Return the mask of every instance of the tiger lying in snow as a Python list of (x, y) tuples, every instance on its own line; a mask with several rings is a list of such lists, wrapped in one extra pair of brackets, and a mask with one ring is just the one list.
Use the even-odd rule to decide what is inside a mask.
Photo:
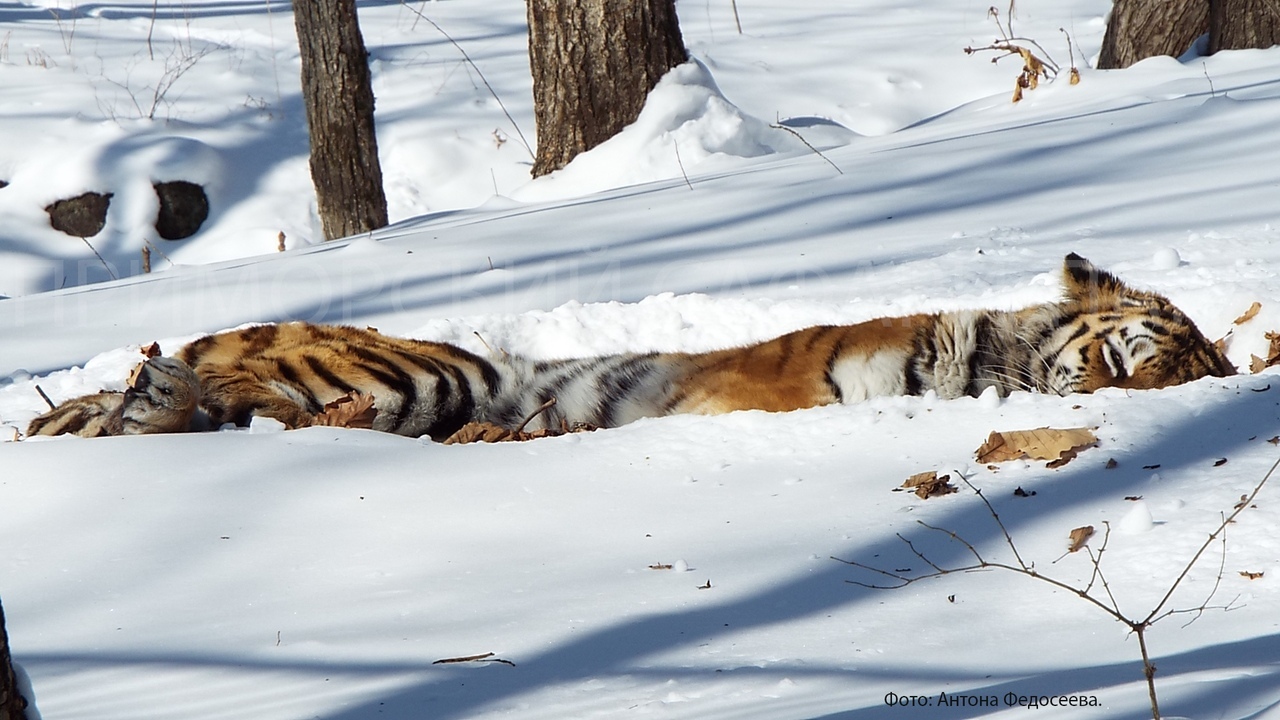
[(1065, 300), (1012, 311), (974, 310), (880, 319), (854, 325), (811, 327), (751, 346), (703, 353), (645, 353), (550, 361), (508, 356), (486, 359), (448, 344), (387, 337), (372, 330), (296, 323), (259, 326), (202, 337), (180, 349), (174, 358), (152, 357), (136, 371), (125, 393), (105, 392), (71, 400), (32, 421), (27, 435), (75, 434), (85, 436), (176, 432), (247, 423), (252, 416), (270, 416), (293, 428), (309, 425), (324, 405), (354, 390), (373, 395), (377, 411), (373, 429), (413, 436), (448, 437), (468, 421), (481, 419), (512, 428), (552, 397), (558, 402), (530, 423), (529, 429), (579, 423), (611, 428), (640, 418), (683, 413), (715, 414), (747, 409), (783, 411), (886, 395), (918, 395), (932, 389), (942, 398), (1026, 390), (1064, 395), (1107, 387), (1158, 388), (1206, 377), (1234, 375), (1235, 369), (1182, 312), (1159, 294), (1135, 290), (1073, 253), (1064, 259)]

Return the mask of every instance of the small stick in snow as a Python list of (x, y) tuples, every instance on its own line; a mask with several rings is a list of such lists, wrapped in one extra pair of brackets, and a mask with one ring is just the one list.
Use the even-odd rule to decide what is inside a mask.
[(56, 409), (57, 407), (39, 385), (35, 385), (35, 389), (40, 396), (46, 403), (49, 407), (51, 411)]
[(495, 654), (491, 652), (481, 654), (440, 659), (433, 662), (432, 664), (454, 664), (470, 662), (484, 661), (500, 663), (515, 667), (515, 664), (511, 661), (495, 657)]
[(523, 431), (526, 425), (543, 412), (556, 404), (556, 398), (552, 397), (546, 401), (525, 418), (513, 432), (516, 436)]
[(790, 133), (800, 140), (803, 144), (834, 168), (839, 174), (844, 175), (843, 171), (832, 161), (825, 155), (806, 140), (800, 133), (793, 129), (778, 123), (769, 125), (772, 128), (782, 130)]

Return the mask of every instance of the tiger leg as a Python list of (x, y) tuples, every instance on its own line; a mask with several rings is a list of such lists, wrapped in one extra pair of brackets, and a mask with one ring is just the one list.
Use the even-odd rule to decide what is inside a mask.
[(182, 362), (172, 358), (154, 357), (140, 364), (131, 375), (125, 392), (104, 392), (72, 399), (31, 421), (26, 436), (72, 434), (84, 437), (182, 432), (189, 430), (200, 396), (200, 389), (195, 374)]
[(212, 429), (228, 423), (246, 427), (254, 416), (275, 419), (292, 429), (310, 426), (320, 408), (310, 409), (301, 398), (291, 397), (278, 387), (243, 373), (233, 372), (205, 371), (201, 373), (203, 394), (201, 406), (207, 415)]
[(120, 411), (124, 398), (124, 392), (101, 392), (96, 394), (83, 396), (69, 400), (32, 420), (28, 426), (26, 436), (52, 436), (68, 434), (84, 437), (96, 437), (117, 434), (120, 423)]

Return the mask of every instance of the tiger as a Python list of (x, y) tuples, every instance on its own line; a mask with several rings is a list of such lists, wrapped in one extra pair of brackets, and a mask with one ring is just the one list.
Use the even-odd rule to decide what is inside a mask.
[(812, 326), (748, 346), (705, 352), (646, 352), (541, 361), (503, 352), (487, 358), (447, 343), (391, 337), (372, 329), (302, 323), (265, 324), (204, 336), (180, 348), (172, 357), (151, 357), (133, 374), (124, 392), (104, 392), (68, 401), (31, 421), (26, 435), (104, 436), (177, 432), (246, 425), (255, 417), (273, 418), (291, 429), (311, 425), (327, 404), (356, 392), (372, 396), (375, 412), (372, 429), (409, 436), (445, 440), (468, 422), (487, 422), (506, 428), (548, 429), (580, 424), (608, 429), (643, 418), (682, 414), (712, 415), (744, 410), (783, 412), (824, 405), (857, 403), (881, 396), (934, 394), (945, 399), (1026, 391), (1060, 395), (1093, 392), (1102, 388), (1155, 389), (1237, 372), (1217, 345), (1207, 340), (1192, 321), (1162, 294), (1136, 289), (1072, 252), (1063, 262), (1063, 299), (1015, 310), (962, 310), (882, 318), (851, 325)]

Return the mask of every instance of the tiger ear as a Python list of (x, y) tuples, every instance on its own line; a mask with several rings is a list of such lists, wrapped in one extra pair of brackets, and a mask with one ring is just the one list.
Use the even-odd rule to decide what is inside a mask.
[(1063, 271), (1065, 295), (1069, 301), (1083, 304), (1114, 305), (1126, 300), (1131, 304), (1148, 302), (1156, 298), (1152, 294), (1132, 289), (1117, 277), (1106, 271), (1098, 268), (1088, 260), (1072, 252), (1065, 257)]

